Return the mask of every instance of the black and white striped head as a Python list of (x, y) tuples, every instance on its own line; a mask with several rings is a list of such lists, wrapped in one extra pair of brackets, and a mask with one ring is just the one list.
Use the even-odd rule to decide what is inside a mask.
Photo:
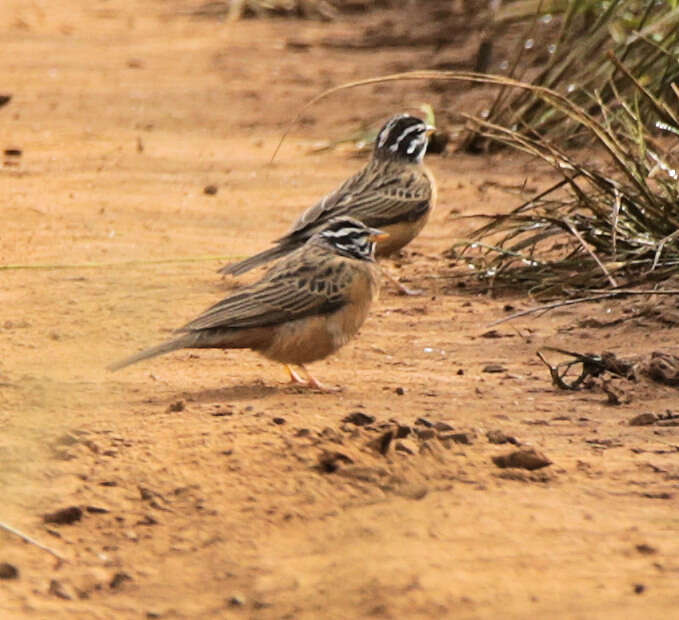
[(428, 139), (434, 128), (418, 118), (407, 114), (399, 114), (387, 121), (378, 134), (375, 143), (374, 156), (381, 159), (402, 159), (416, 163), (421, 162), (427, 149)]
[(381, 230), (367, 227), (356, 219), (346, 216), (340, 216), (333, 219), (317, 234), (339, 254), (345, 256), (361, 260), (374, 261), (375, 242), (389, 236)]

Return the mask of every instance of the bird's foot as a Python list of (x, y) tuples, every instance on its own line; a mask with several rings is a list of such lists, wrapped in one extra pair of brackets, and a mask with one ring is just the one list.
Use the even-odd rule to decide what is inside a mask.
[(423, 291), (419, 289), (412, 289), (401, 283), (395, 276), (385, 269), (383, 268), (382, 272), (385, 276), (398, 290), (399, 294), (404, 295), (411, 296), (415, 296), (422, 295)]
[(407, 296), (420, 296), (425, 292), (420, 289), (414, 289), (410, 288), (399, 282), (395, 280), (394, 282), (398, 289), (399, 294)]
[(334, 393), (342, 391), (342, 388), (338, 386), (328, 386), (322, 383), (314, 377), (304, 365), (300, 365), (300, 368), (304, 371), (308, 378), (308, 383), (306, 384), (320, 391), (330, 393)]
[(290, 379), (289, 384), (296, 385), (302, 385), (306, 386), (309, 385), (309, 382), (305, 380), (289, 365), (285, 363), (285, 367), (289, 375)]

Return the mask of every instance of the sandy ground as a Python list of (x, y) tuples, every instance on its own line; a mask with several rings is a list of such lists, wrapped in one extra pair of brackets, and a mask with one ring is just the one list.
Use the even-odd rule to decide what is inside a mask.
[[(111, 375), (105, 364), (162, 339), (235, 286), (214, 273), (228, 258), (249, 255), (286, 230), (296, 215), (362, 164), (341, 150), (308, 154), (314, 142), (345, 135), (364, 119), (377, 120), (435, 98), (422, 84), (389, 85), (345, 92), (310, 109), (285, 144), (274, 166), (266, 164), (283, 129), (300, 104), (326, 86), (407, 66), (426, 66), (431, 49), (346, 51), (313, 44), (325, 35), (352, 33), (358, 17), (329, 24), (280, 20), (225, 22), (191, 19), (177, 2), (32, 2), (5, 0), (0, 9), (3, 56), (0, 90), (14, 97), (0, 112), (2, 148), (23, 150), (0, 167), (0, 264), (22, 268), (0, 270), (0, 518), (55, 549), (66, 562), (0, 531), (0, 560), (19, 569), (18, 579), (0, 580), (0, 611), (3, 618), (640, 618), (671, 617), (679, 607), (679, 475), (677, 426), (628, 426), (636, 414), (676, 409), (677, 389), (642, 383), (626, 387), (630, 402), (610, 407), (601, 391), (556, 391), (534, 352), (545, 344), (581, 351), (642, 354), (676, 345), (677, 328), (624, 321), (604, 328), (583, 327), (582, 318), (603, 317), (617, 305), (581, 306), (500, 325), (494, 338), (483, 337), (492, 321), (534, 303), (524, 296), (493, 298), (450, 285), (450, 264), (440, 254), (474, 225), (450, 214), (500, 211), (522, 200), (500, 189), (550, 181), (514, 155), (429, 157), (440, 186), (440, 203), (429, 226), (391, 269), (427, 294), (406, 299), (387, 287), (359, 336), (336, 356), (312, 367), (321, 380), (345, 387), (339, 395), (288, 388), (281, 368), (248, 352), (180, 352)], [(544, 453), (553, 465), (534, 471), (498, 468), (491, 459), (518, 448), (488, 441), (494, 429)], [(42, 515), (75, 505), (84, 512), (74, 524), (44, 523)], [(391, 431), (395, 436), (384, 455), (369, 444)], [(342, 420), (358, 411), (375, 418), (367, 427)], [(310, 42), (310, 47), (286, 47), (289, 38)], [(219, 188), (216, 196), (203, 193), (209, 183)]]

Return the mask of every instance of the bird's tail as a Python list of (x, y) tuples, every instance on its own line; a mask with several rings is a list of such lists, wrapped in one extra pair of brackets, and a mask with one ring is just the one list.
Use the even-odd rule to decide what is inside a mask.
[(240, 275), (256, 267), (267, 263), (282, 257), (294, 250), (299, 246), (292, 244), (286, 245), (278, 245), (263, 251), (242, 261), (226, 265), (218, 270), (219, 274)]
[(176, 350), (194, 346), (196, 338), (194, 334), (186, 334), (177, 338), (144, 350), (136, 354), (107, 366), (108, 371), (116, 371), (143, 360), (157, 356)]

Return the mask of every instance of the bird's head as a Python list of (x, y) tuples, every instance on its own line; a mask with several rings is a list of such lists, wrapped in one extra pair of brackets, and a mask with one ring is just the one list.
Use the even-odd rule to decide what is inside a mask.
[(434, 128), (418, 118), (407, 114), (400, 114), (389, 119), (381, 129), (375, 141), (374, 157), (381, 159), (399, 159), (417, 163), (421, 162), (426, 151), (429, 137), (434, 130)]
[(356, 219), (346, 216), (341, 216), (332, 219), (317, 235), (321, 238), (339, 254), (361, 260), (374, 261), (375, 242), (387, 238), (388, 234), (378, 229), (367, 227)]

